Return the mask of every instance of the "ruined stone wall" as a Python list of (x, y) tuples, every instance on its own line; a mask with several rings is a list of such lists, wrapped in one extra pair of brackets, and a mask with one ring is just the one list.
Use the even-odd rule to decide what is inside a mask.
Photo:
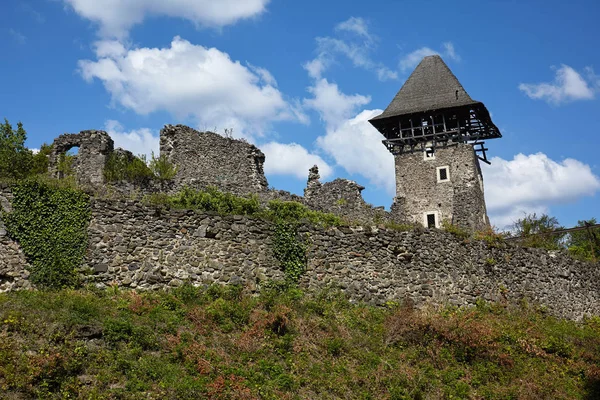
[(56, 178), (62, 178), (59, 168), (60, 157), (74, 147), (79, 147), (79, 151), (76, 157), (73, 167), (77, 181), (81, 184), (86, 185), (98, 186), (104, 183), (104, 177), (103, 173), (106, 162), (109, 156), (113, 151), (114, 147), (114, 142), (106, 132), (93, 130), (82, 131), (78, 134), (64, 134), (55, 139), (53, 143), (52, 152), (49, 157), (49, 171), (50, 175)]
[[(409, 222), (424, 224), (425, 220), (424, 213), (437, 212), (438, 224), (445, 220), (472, 231), (484, 229), (488, 225), (483, 190), (483, 183), (478, 160), (475, 155), (472, 146), (467, 144), (459, 144), (444, 148), (435, 148), (434, 158), (426, 159), (421, 151), (410, 154), (395, 155), (396, 168), (397, 201), (403, 208), (402, 213)], [(448, 167), (449, 181), (443, 182), (438, 182), (438, 171), (439, 167)]]
[[(301, 282), (304, 287), (317, 288), (330, 284), (339, 285), (353, 300), (381, 304), (390, 300), (411, 299), (416, 305), (441, 304), (471, 305), (478, 299), (515, 301), (524, 297), (535, 303), (545, 305), (556, 315), (577, 319), (586, 314), (600, 315), (600, 269), (595, 265), (575, 261), (566, 254), (505, 244), (500, 248), (490, 247), (483, 242), (465, 242), (443, 231), (422, 229), (418, 231), (402, 232), (384, 229), (340, 228), (323, 229), (305, 226), (299, 231), (308, 248), (308, 269)], [(95, 272), (85, 279), (101, 286), (112, 284), (143, 289), (154, 289), (179, 285), (186, 281), (196, 284), (225, 283), (240, 283), (255, 287), (266, 280), (284, 276), (271, 249), (272, 226), (267, 222), (240, 216), (221, 216), (190, 211), (167, 211), (143, 206), (134, 202), (96, 201), (92, 204), (93, 218), (89, 229), (90, 243), (85, 265)]]
[[(478, 241), (467, 242), (443, 231), (423, 229), (404, 232), (384, 229), (349, 227), (323, 229), (310, 226), (301, 226), (299, 237), (307, 245), (308, 267), (301, 281), (303, 287), (314, 289), (332, 284), (344, 290), (351, 299), (375, 304), (410, 299), (415, 305), (438, 304), (473, 305), (477, 299), (517, 301), (525, 297), (532, 303), (546, 306), (553, 314), (578, 320), (585, 315), (600, 315), (600, 269), (594, 265), (573, 260), (565, 253), (523, 248), (510, 244), (493, 247)], [(82, 281), (105, 287), (109, 285), (152, 290), (178, 286), (186, 282), (198, 285), (217, 283), (243, 284), (252, 289), (271, 279), (280, 279), (284, 276), (272, 251), (272, 225), (268, 222), (241, 216), (219, 216), (212, 213), (168, 210), (144, 206), (135, 201), (92, 200), (92, 220), (88, 230), (90, 242), (82, 270)], [(27, 265), (18, 245), (4, 235), (0, 236), (0, 291), (29, 287)], [(3, 200), (11, 196), (0, 191)]]
[(372, 223), (376, 221), (383, 222), (390, 219), (389, 214), (381, 207), (374, 207), (364, 201), (361, 193), (364, 187), (353, 181), (339, 178), (323, 184), (319, 181), (320, 177), (316, 164), (309, 171), (309, 175), (306, 189), (304, 191), (304, 203), (313, 210), (335, 214), (354, 222)]
[(242, 141), (223, 137), (215, 133), (209, 132), (200, 132), (183, 125), (167, 125), (160, 131), (160, 154), (164, 156), (177, 167), (177, 173), (175, 179), (175, 190), (187, 185), (196, 188), (203, 189), (212, 185), (223, 191), (238, 194), (245, 194), (256, 193), (267, 190), (268, 185), (264, 173), (263, 166), (265, 159), (264, 154), (255, 146)]
[(112, 282), (125, 287), (148, 289), (156, 289), (166, 286), (177, 286), (188, 280), (197, 284), (226, 283), (254, 285), (258, 281), (281, 278), (284, 274), (274, 267), (277, 263), (272, 254), (269, 223), (240, 216), (219, 216), (212, 213), (200, 213), (192, 211), (165, 211), (160, 209), (145, 207), (134, 201), (115, 201), (94, 200), (92, 207), (93, 214), (89, 229), (90, 243), (85, 265), (95, 273), (87, 280), (105, 285)]
[(28, 265), (25, 258), (18, 244), (8, 237), (7, 231), (2, 219), (2, 211), (11, 212), (11, 207), (10, 203), (12, 199), (10, 188), (0, 183), (0, 293), (12, 290), (32, 288), (28, 279), (30, 274), (27, 269)]

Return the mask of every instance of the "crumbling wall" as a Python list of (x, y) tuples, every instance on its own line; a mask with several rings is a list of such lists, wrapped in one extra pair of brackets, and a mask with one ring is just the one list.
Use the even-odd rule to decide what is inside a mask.
[[(422, 152), (400, 154), (395, 156), (396, 171), (397, 201), (398, 205), (403, 208), (402, 214), (407, 218), (407, 222), (424, 224), (424, 214), (436, 212), (438, 217), (438, 225), (444, 220), (472, 231), (481, 230), (488, 226), (483, 189), (483, 182), (478, 160), (474, 153), (472, 145), (466, 144), (456, 144), (445, 148), (435, 148), (434, 158), (426, 158)], [(438, 169), (442, 167), (448, 167), (449, 180), (444, 182), (438, 182)]]
[(214, 186), (223, 191), (238, 194), (258, 193), (267, 190), (268, 186), (264, 173), (263, 166), (266, 157), (257, 147), (243, 141), (227, 138), (211, 132), (200, 132), (183, 125), (167, 125), (160, 131), (160, 153), (177, 167), (177, 173), (175, 177), (175, 190), (186, 185), (196, 188), (203, 189), (210, 186)]
[[(565, 253), (524, 248), (508, 243), (491, 246), (481, 241), (466, 242), (451, 234), (438, 230), (422, 229), (402, 232), (394, 230), (357, 227), (323, 228), (304, 225), (299, 228), (300, 237), (307, 245), (308, 268), (301, 281), (303, 287), (315, 289), (331, 284), (342, 288), (351, 299), (375, 304), (410, 299), (415, 305), (434, 304), (474, 305), (478, 298), (493, 301), (518, 301), (524, 297), (533, 303), (547, 306), (552, 313), (563, 317), (579, 319), (586, 315), (600, 315), (600, 269), (595, 265), (574, 260)], [(92, 220), (89, 230), (90, 243), (85, 262), (94, 274), (84, 277), (88, 282), (103, 286), (114, 284), (142, 289), (160, 289), (188, 282), (197, 285), (216, 283), (234, 283), (257, 287), (269, 280), (282, 278), (283, 274), (272, 252), (273, 225), (269, 222), (241, 216), (224, 216), (193, 211), (168, 211), (142, 205), (136, 202), (96, 200), (92, 205)]]
[(11, 206), (12, 194), (9, 187), (0, 183), (0, 293), (13, 290), (32, 288), (28, 279), (30, 274), (28, 270), (28, 264), (24, 255), (17, 242), (13, 241), (9, 236), (5, 226), (2, 220), (2, 211), (7, 212), (11, 212)]
[(361, 193), (364, 187), (353, 181), (339, 178), (323, 184), (319, 181), (320, 177), (318, 168), (315, 164), (309, 171), (307, 186), (304, 192), (304, 198), (305, 204), (314, 210), (336, 214), (351, 221), (364, 222), (383, 222), (389, 219), (388, 213), (381, 207), (374, 207), (365, 202)]
[(63, 134), (54, 140), (52, 151), (49, 157), (49, 173), (56, 178), (62, 178), (59, 168), (60, 157), (74, 147), (79, 147), (79, 151), (73, 166), (76, 178), (79, 184), (96, 186), (104, 183), (103, 171), (107, 160), (114, 147), (114, 142), (106, 132), (94, 130), (81, 131), (79, 134)]

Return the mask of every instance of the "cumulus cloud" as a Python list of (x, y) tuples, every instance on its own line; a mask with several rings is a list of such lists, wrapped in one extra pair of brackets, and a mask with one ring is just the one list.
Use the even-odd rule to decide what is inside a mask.
[(357, 94), (352, 95), (348, 95), (340, 91), (336, 83), (331, 83), (326, 79), (322, 78), (315, 81), (314, 85), (309, 87), (308, 91), (314, 96), (304, 100), (304, 106), (316, 110), (320, 115), (323, 121), (325, 122), (328, 129), (335, 129), (353, 114), (358, 107), (368, 104), (371, 100), (370, 96), (365, 96)]
[[(317, 138), (316, 144), (323, 153), (331, 157), (335, 163), (349, 173), (363, 176), (376, 186), (384, 189), (392, 196), (395, 192), (394, 164), (393, 157), (381, 143), (382, 138), (380, 133), (367, 121), (375, 116), (380, 114), (383, 110), (365, 110), (358, 112), (360, 108), (371, 102), (371, 97), (358, 94), (350, 95), (342, 92), (337, 84), (330, 82), (324, 78), (317, 78), (308, 89), (313, 96), (304, 100), (305, 107), (318, 111), (325, 126), (325, 134)], [(310, 76), (311, 71), (307, 68)]]
[(79, 15), (98, 24), (100, 28), (100, 35), (107, 37), (116, 37), (121, 38), (126, 36), (131, 27), (142, 22), (149, 16), (163, 16), (186, 19), (200, 26), (221, 27), (235, 23), (240, 20), (256, 16), (264, 12), (270, 0), (171, 0), (167, 1), (161, 0), (62, 0)]
[(569, 158), (559, 162), (553, 160), (543, 153), (528, 155), (518, 154), (511, 160), (507, 160), (497, 157), (492, 158), (490, 166), (483, 164), (483, 171), (485, 178), (485, 189), (487, 208), (493, 223), (499, 227), (503, 228), (509, 225), (526, 214), (534, 212), (540, 213), (547, 212), (550, 206), (574, 201), (585, 196), (591, 196), (600, 190), (600, 178), (594, 174), (589, 166), (577, 160)]
[(105, 130), (115, 142), (115, 147), (120, 147), (130, 151), (134, 154), (137, 155), (144, 154), (149, 159), (153, 151), (155, 155), (159, 155), (159, 138), (158, 134), (154, 134), (151, 129), (143, 128), (130, 131), (126, 131), (118, 121), (112, 120), (108, 120), (105, 124)]
[(424, 57), (434, 55), (442, 55), (447, 58), (455, 61), (459, 61), (461, 60), (460, 56), (456, 53), (454, 46), (452, 42), (446, 42), (442, 44), (443, 51), (437, 51), (432, 49), (428, 47), (424, 47), (417, 49), (401, 58), (399, 65), (400, 69), (404, 72), (412, 69), (416, 67), (421, 61)]
[(587, 75), (587, 79), (571, 67), (563, 64), (560, 68), (556, 69), (555, 77), (553, 82), (549, 83), (530, 84), (522, 83), (519, 85), (519, 89), (532, 99), (540, 99), (555, 105), (577, 100), (589, 100), (594, 99), (595, 93), (600, 85), (600, 79), (595, 75), (590, 67), (586, 68)]
[[(340, 23), (335, 27), (336, 37), (316, 37), (318, 56), (313, 60), (306, 63), (305, 66), (311, 77), (318, 79), (322, 77), (322, 73), (334, 62), (337, 56), (343, 56), (350, 60), (355, 67), (362, 68), (374, 72), (379, 80), (383, 81), (391, 79), (397, 79), (397, 72), (390, 69), (381, 63), (373, 60), (371, 54), (376, 47), (378, 37), (369, 32), (369, 28), (367, 23), (364, 19), (356, 17), (352, 17), (347, 20)], [(345, 35), (342, 39), (341, 35)]]
[(348, 173), (360, 175), (366, 178), (374, 185), (383, 189), (391, 196), (395, 195), (394, 158), (381, 143), (382, 136), (375, 128), (371, 126), (368, 120), (380, 114), (383, 110), (364, 110), (354, 117), (343, 121), (334, 127), (329, 127), (325, 135), (317, 138), (317, 146), (334, 159), (337, 165), (345, 169)]
[(228, 54), (216, 49), (193, 44), (176, 36), (168, 48), (141, 48), (127, 49), (118, 41), (101, 41), (96, 44), (97, 61), (83, 60), (79, 62), (79, 71), (86, 81), (100, 80), (111, 95), (113, 104), (122, 106), (143, 115), (164, 110), (179, 118), (194, 117), (199, 126), (225, 128), (232, 128), (241, 136), (261, 135), (267, 124), (272, 121), (295, 120), (306, 122), (306, 118), (297, 105), (289, 104), (277, 88), (275, 80), (267, 70), (253, 66), (249, 67), (231, 59)]
[(266, 159), (264, 167), (266, 175), (289, 175), (297, 177), (299, 179), (306, 179), (308, 175), (308, 170), (314, 165), (318, 165), (320, 174), (323, 179), (330, 177), (333, 172), (333, 168), (319, 156), (311, 153), (301, 145), (295, 143), (285, 144), (274, 142), (270, 142), (260, 146), (261, 150), (265, 153)]

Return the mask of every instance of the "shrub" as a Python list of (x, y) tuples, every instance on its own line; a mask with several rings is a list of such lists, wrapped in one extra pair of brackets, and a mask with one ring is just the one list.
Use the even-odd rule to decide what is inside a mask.
[(224, 193), (219, 191), (215, 188), (210, 188), (205, 191), (197, 190), (186, 187), (177, 194), (168, 198), (168, 204), (176, 208), (193, 209), (205, 211), (214, 211), (222, 214), (251, 215), (257, 214), (260, 210), (260, 204), (256, 196), (246, 198), (236, 196), (230, 193)]
[(165, 155), (161, 155), (158, 157), (155, 156), (154, 152), (152, 152), (150, 161), (149, 166), (155, 178), (161, 181), (170, 180), (174, 178), (178, 169), (169, 161)]
[(469, 232), (468, 232), (464, 229), (458, 226), (453, 224), (447, 220), (443, 220), (442, 222), (442, 226), (445, 231), (450, 233), (456, 236), (461, 239), (465, 240), (469, 238), (470, 236)]
[(126, 154), (115, 152), (109, 156), (104, 169), (104, 176), (107, 182), (113, 182), (126, 181), (139, 184), (147, 182), (153, 178), (153, 172), (146, 164), (144, 159), (134, 156), (130, 157)]

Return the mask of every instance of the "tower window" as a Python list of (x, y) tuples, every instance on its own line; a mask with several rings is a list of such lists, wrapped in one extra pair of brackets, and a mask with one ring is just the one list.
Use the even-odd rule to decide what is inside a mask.
[(430, 228), (439, 228), (438, 212), (436, 211), (432, 211), (428, 212), (424, 212), (424, 218), (423, 223), (425, 227)]
[(447, 166), (442, 166), (444, 167), (439, 167), (435, 170), (437, 170), (437, 181), (440, 182), (446, 182), (450, 180), (449, 173), (449, 167)]
[(433, 148), (426, 148), (423, 154), (424, 161), (425, 160), (434, 160), (435, 158), (435, 152)]

